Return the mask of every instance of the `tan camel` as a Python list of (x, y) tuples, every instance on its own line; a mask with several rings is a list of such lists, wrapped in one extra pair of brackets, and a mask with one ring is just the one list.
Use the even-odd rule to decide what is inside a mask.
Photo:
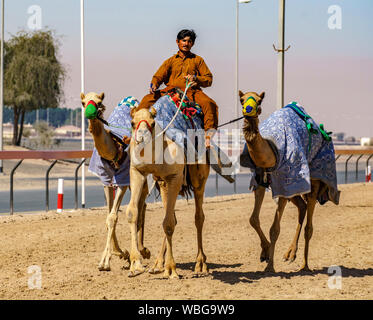
[[(317, 199), (319, 192), (323, 192), (328, 187), (319, 180), (311, 179), (311, 192), (302, 197), (298, 195), (290, 198), (279, 197), (276, 211), (274, 221), (270, 229), (270, 243), (267, 239), (260, 226), (259, 215), (265, 193), (265, 187), (259, 185), (254, 192), (255, 198), (254, 208), (250, 219), (250, 223), (260, 237), (262, 250), (260, 257), (261, 262), (265, 261), (269, 262), (264, 271), (274, 272), (274, 255), (275, 245), (280, 232), (280, 221), (286, 205), (289, 200), (298, 207), (298, 224), (296, 230), (295, 236), (288, 250), (284, 256), (284, 260), (292, 262), (295, 260), (298, 247), (298, 241), (304, 219), (307, 213), (307, 222), (305, 228), (305, 238), (304, 261), (301, 270), (309, 271), (308, 260), (309, 244), (313, 231), (312, 219)], [(267, 140), (263, 139), (258, 128), (259, 121), (258, 116), (261, 112), (260, 105), (266, 93), (257, 94), (256, 92), (248, 92), (245, 94), (239, 91), (240, 100), (242, 105), (250, 96), (254, 97), (258, 105), (258, 109), (257, 114), (252, 117), (245, 116), (243, 131), (250, 155), (256, 167), (265, 168), (270, 168), (275, 166), (276, 162), (276, 157)]]
[[(116, 235), (115, 230), (118, 219), (118, 212), (123, 198), (128, 186), (118, 186), (114, 199), (114, 186), (104, 186), (104, 191), (108, 209), (108, 215), (106, 220), (106, 224), (108, 232), (106, 244), (98, 267), (100, 271), (110, 271), (110, 259), (113, 254), (130, 262), (129, 259), (129, 254), (127, 250), (123, 252), (119, 246)], [(102, 122), (96, 118), (89, 120), (89, 130), (93, 137), (95, 147), (102, 158), (112, 162), (116, 168), (123, 156), (123, 151), (119, 146), (114, 137), (104, 127)], [(147, 193), (147, 183), (141, 195), (140, 204), (140, 212), (137, 230), (139, 241), (139, 250), (144, 258), (150, 258), (150, 251), (143, 246), (143, 242), (144, 220), (146, 207), (145, 200)], [(94, 92), (85, 94), (81, 92), (81, 101), (84, 109), (91, 100), (95, 103), (97, 110), (97, 117), (102, 117), (105, 110), (105, 107), (102, 102), (104, 98), (104, 93), (98, 94)]]
[(129, 277), (144, 272), (135, 231), (139, 212), (139, 202), (142, 190), (148, 174), (152, 174), (158, 182), (165, 211), (165, 217), (163, 223), (163, 228), (165, 233), (162, 248), (150, 272), (160, 272), (164, 267), (164, 276), (168, 278), (179, 278), (172, 250), (172, 237), (177, 222), (174, 210), (177, 197), (182, 186), (184, 177), (184, 169), (189, 170), (190, 183), (193, 189), (195, 201), (195, 223), (197, 230), (198, 249), (194, 273), (208, 273), (206, 262), (206, 257), (203, 251), (202, 240), (202, 231), (204, 220), (204, 213), (202, 208), (205, 184), (209, 174), (209, 164), (199, 164), (185, 165), (183, 149), (164, 135), (155, 135), (159, 128), (155, 122), (156, 111), (153, 107), (149, 109), (133, 109), (131, 114), (132, 118), (133, 133), (130, 145), (131, 165), (130, 171), (131, 199), (126, 212), (130, 226), (132, 243), (130, 254), (131, 265)]

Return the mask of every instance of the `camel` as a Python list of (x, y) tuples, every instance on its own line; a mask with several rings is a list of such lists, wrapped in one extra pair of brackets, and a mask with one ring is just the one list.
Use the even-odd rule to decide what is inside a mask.
[[(104, 98), (104, 93), (98, 94), (94, 92), (85, 94), (81, 92), (81, 101), (84, 108), (90, 105), (95, 107), (97, 111), (97, 116), (88, 120), (89, 122), (89, 131), (92, 135), (94, 140), (94, 144), (99, 156), (111, 162), (115, 168), (118, 168), (125, 154), (119, 143), (117, 138), (104, 128), (103, 122), (98, 119), (102, 117), (106, 108), (102, 102)], [(108, 233), (105, 247), (98, 268), (101, 271), (110, 271), (110, 260), (113, 254), (130, 263), (129, 258), (129, 252), (126, 250), (122, 251), (119, 246), (115, 231), (118, 218), (118, 212), (123, 198), (128, 187), (118, 185), (116, 194), (114, 199), (114, 193), (115, 187), (111, 185), (104, 185), (104, 190), (108, 211), (108, 215), (106, 221), (106, 225)], [(140, 212), (137, 229), (137, 233), (139, 241), (139, 250), (144, 258), (150, 258), (150, 251), (143, 246), (145, 213), (146, 207), (145, 200), (147, 193), (147, 183), (141, 195), (139, 206)]]
[[(300, 233), (305, 216), (307, 216), (307, 220), (304, 235), (305, 239), (304, 260), (301, 270), (306, 271), (311, 271), (308, 264), (309, 245), (313, 231), (312, 219), (318, 197), (328, 191), (328, 187), (322, 180), (311, 178), (311, 188), (310, 192), (300, 195), (299, 194), (289, 198), (281, 196), (278, 197), (277, 207), (273, 223), (270, 229), (270, 241), (268, 241), (260, 226), (259, 216), (266, 188), (265, 184), (261, 183), (254, 189), (255, 203), (250, 219), (250, 223), (259, 236), (262, 250), (260, 256), (260, 262), (266, 261), (268, 263), (265, 269), (266, 272), (275, 272), (274, 265), (274, 257), (275, 245), (280, 233), (280, 222), (285, 208), (288, 201), (290, 201), (298, 208), (298, 222), (294, 238), (289, 248), (284, 255), (284, 261), (293, 262), (296, 258)], [(248, 116), (245, 113), (243, 131), (249, 154), (256, 167), (266, 170), (276, 167), (277, 157), (273, 147), (267, 139), (264, 139), (259, 131), (259, 121), (258, 116), (261, 112), (261, 104), (264, 97), (265, 93), (248, 92), (244, 94), (241, 90), (239, 93), (240, 101), (243, 106), (250, 105), (249, 99), (254, 100), (252, 115)], [(332, 174), (335, 173), (335, 167), (334, 148), (333, 153), (331, 170)], [(338, 205), (339, 193), (338, 190), (335, 197), (334, 203)], [(294, 113), (292, 116), (296, 118), (299, 116)], [(261, 178), (263, 181), (263, 174)]]
[[(135, 231), (140, 208), (139, 203), (146, 178), (148, 174), (152, 174), (158, 182), (165, 211), (165, 217), (163, 221), (163, 227), (165, 234), (161, 250), (153, 266), (148, 272), (153, 273), (159, 273), (164, 268), (163, 276), (170, 279), (179, 278), (177, 271), (172, 249), (172, 237), (177, 222), (174, 210), (177, 197), (183, 183), (185, 169), (189, 172), (188, 177), (194, 193), (195, 205), (195, 223), (197, 230), (198, 249), (194, 271), (197, 275), (208, 273), (202, 242), (202, 230), (205, 217), (202, 206), (205, 186), (209, 173), (209, 165), (205, 163), (201, 164), (185, 164), (183, 149), (165, 135), (155, 135), (159, 128), (155, 121), (156, 112), (155, 107), (145, 108), (131, 110), (133, 132), (130, 144), (131, 165), (130, 172), (131, 199), (126, 211), (131, 233), (131, 247), (130, 256), (131, 264), (129, 276), (134, 276), (145, 271), (142, 263)], [(160, 148), (155, 146), (163, 146), (163, 152), (159, 152)], [(139, 155), (144, 157), (139, 159)]]

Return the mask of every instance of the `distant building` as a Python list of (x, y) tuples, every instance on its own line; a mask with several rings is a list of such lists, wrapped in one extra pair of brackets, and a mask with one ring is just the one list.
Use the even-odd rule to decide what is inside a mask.
[(66, 126), (62, 126), (56, 129), (55, 130), (55, 134), (56, 136), (69, 137), (77, 137), (81, 135), (81, 128), (71, 125), (64, 125)]
[(356, 138), (352, 136), (348, 137), (346, 137), (344, 141), (346, 144), (355, 144), (356, 142)]
[[(13, 124), (9, 122), (3, 124), (3, 138), (6, 139), (12, 139), (13, 137)], [(27, 137), (34, 136), (36, 135), (36, 132), (33, 126), (33, 125), (28, 123), (23, 125), (23, 134), (25, 137), (27, 133)]]
[(343, 142), (344, 140), (345, 133), (341, 132), (339, 133), (333, 133), (331, 136), (333, 140), (334, 141), (338, 141)]
[(363, 146), (373, 146), (373, 138), (367, 137), (362, 137), (360, 140), (360, 145)]

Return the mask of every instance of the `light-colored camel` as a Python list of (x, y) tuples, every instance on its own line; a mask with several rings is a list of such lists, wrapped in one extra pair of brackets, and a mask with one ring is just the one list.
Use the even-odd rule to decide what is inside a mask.
[(153, 107), (149, 109), (133, 109), (131, 113), (132, 119), (133, 133), (130, 145), (131, 164), (130, 171), (131, 199), (126, 212), (131, 231), (132, 244), (130, 254), (131, 265), (129, 277), (143, 272), (144, 268), (142, 264), (136, 234), (136, 225), (140, 209), (138, 204), (147, 175), (152, 174), (158, 182), (165, 211), (165, 217), (163, 223), (163, 228), (165, 233), (162, 248), (150, 272), (160, 272), (164, 267), (164, 276), (168, 278), (178, 278), (172, 248), (172, 237), (177, 222), (174, 210), (177, 197), (182, 187), (185, 169), (189, 170), (190, 183), (194, 192), (195, 204), (195, 223), (197, 230), (198, 249), (194, 273), (208, 273), (206, 262), (206, 257), (203, 251), (202, 238), (202, 230), (205, 217), (202, 206), (205, 186), (209, 173), (209, 167), (208, 163), (185, 165), (183, 149), (165, 135), (155, 135), (159, 128), (155, 121), (156, 111)]
[[(308, 260), (309, 244), (313, 231), (312, 219), (318, 195), (322, 190), (326, 186), (318, 180), (311, 179), (311, 192), (307, 194), (303, 198), (300, 196), (295, 196), (289, 199), (283, 197), (279, 197), (276, 211), (274, 221), (270, 229), (270, 241), (268, 241), (260, 226), (259, 215), (265, 193), (265, 187), (259, 185), (254, 192), (255, 198), (254, 208), (250, 219), (250, 223), (260, 237), (262, 251), (260, 257), (261, 262), (266, 261), (268, 263), (264, 271), (274, 272), (274, 257), (275, 245), (280, 232), (280, 221), (286, 205), (289, 200), (298, 207), (298, 222), (295, 236), (288, 250), (284, 256), (284, 260), (292, 262), (295, 260), (298, 247), (298, 242), (303, 222), (307, 214), (307, 222), (305, 228), (305, 238), (304, 261), (301, 270), (309, 271)], [(254, 97), (258, 105), (258, 111), (256, 116), (251, 117), (245, 116), (243, 131), (248, 148), (249, 153), (256, 167), (265, 168), (270, 168), (275, 166), (276, 162), (276, 157), (268, 142), (260, 135), (258, 126), (259, 122), (258, 116), (261, 112), (260, 105), (266, 93), (258, 94), (254, 92), (243, 93), (239, 91), (240, 100), (242, 105), (250, 96)]]
[[(93, 137), (95, 147), (101, 157), (113, 163), (113, 166), (118, 166), (118, 162), (123, 155), (123, 151), (118, 146), (110, 132), (104, 128), (103, 123), (97, 118), (102, 118), (105, 108), (102, 102), (104, 98), (104, 93), (98, 94), (94, 92), (85, 94), (81, 92), (81, 101), (84, 108), (90, 103), (95, 105), (97, 110), (97, 116), (95, 119), (89, 119), (89, 130)], [(114, 199), (114, 192), (115, 188), (112, 186), (104, 186), (104, 191), (108, 209), (108, 215), (106, 220), (106, 224), (108, 232), (106, 244), (103, 254), (98, 267), (101, 271), (110, 271), (110, 259), (113, 254), (128, 261), (129, 264), (129, 252), (126, 250), (122, 251), (119, 247), (115, 231), (116, 226), (118, 219), (118, 212), (123, 198), (128, 187), (126, 186), (118, 186)], [(145, 200), (147, 193), (147, 183), (141, 195), (140, 204), (140, 212), (137, 230), (139, 241), (139, 249), (144, 258), (150, 258), (150, 251), (143, 246), (145, 213), (146, 207)]]

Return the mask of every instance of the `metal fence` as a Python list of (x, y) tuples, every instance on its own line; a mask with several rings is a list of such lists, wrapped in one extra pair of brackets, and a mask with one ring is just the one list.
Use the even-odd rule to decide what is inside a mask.
[[(78, 209), (78, 173), (81, 166), (85, 163), (86, 159), (90, 158), (92, 154), (92, 150), (88, 150), (84, 151), (0, 151), (0, 159), (5, 160), (19, 160), (12, 169), (10, 175), (10, 190), (9, 195), (10, 215), (12, 215), (14, 211), (14, 200), (13, 195), (14, 179), (14, 175), (17, 169), (25, 159), (33, 159), (54, 160), (47, 169), (45, 176), (45, 205), (46, 211), (49, 211), (49, 176), (50, 172), (59, 160), (74, 159), (79, 159), (80, 161), (75, 170), (75, 209)], [(339, 149), (335, 149), (336, 158), (341, 164), (342, 156), (344, 163), (344, 169), (345, 183), (348, 183), (348, 165), (355, 156), (355, 181), (358, 181), (359, 163), (362, 163), (361, 159), (366, 156), (364, 169), (369, 166), (369, 162), (373, 156), (373, 148)], [(219, 180), (222, 179), (217, 173), (215, 176), (215, 195), (219, 195)], [(236, 180), (232, 183), (233, 193), (237, 193), (237, 179), (240, 175), (239, 173), (234, 178)]]

